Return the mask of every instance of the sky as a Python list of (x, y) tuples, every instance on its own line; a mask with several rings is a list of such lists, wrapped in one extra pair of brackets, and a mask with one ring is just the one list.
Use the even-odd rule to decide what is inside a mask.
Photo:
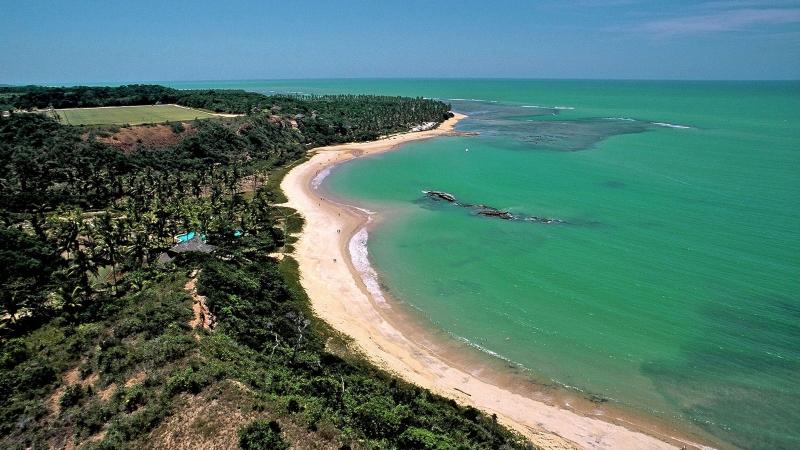
[(0, 12), (0, 84), (54, 84), (220, 80), (337, 78), (561, 78), (584, 79), (800, 79), (800, 0), (738, 0), (704, 1), (664, 0), (497, 0), (421, 1), (347, 0), (176, 1), (4, 0)]

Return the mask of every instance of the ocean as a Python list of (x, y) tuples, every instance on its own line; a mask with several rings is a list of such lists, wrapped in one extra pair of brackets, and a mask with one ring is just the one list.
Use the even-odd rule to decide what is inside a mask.
[[(471, 134), (410, 143), (396, 151), (359, 159), (335, 168), (321, 186), (347, 203), (376, 212), (366, 245), (383, 293), (400, 307), (412, 308), (423, 324), (513, 368), (533, 382), (554, 385), (588, 399), (651, 416), (704, 435), (717, 446), (750, 449), (800, 449), (800, 82), (608, 81), (554, 80), (294, 80), (165, 84), (180, 88), (231, 87), (266, 93), (361, 93), (421, 96), (440, 99), (469, 116), (455, 128)], [(423, 194), (431, 189), (455, 195), (460, 205)], [(477, 214), (492, 208), (511, 213), (513, 221)]]

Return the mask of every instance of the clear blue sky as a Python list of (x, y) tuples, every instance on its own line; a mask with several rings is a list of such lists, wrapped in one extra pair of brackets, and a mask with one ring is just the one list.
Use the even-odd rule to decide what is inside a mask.
[(119, 1), (7, 0), (0, 9), (0, 83), (66, 83), (305, 78), (472, 77), (668, 79), (800, 79), (800, 0), (721, 1), (563, 0), (359, 1), (286, 0), (240, 1)]

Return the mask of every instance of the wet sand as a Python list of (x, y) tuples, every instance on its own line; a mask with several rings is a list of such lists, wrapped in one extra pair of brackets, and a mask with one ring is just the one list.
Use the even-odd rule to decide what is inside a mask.
[(629, 423), (625, 418), (617, 417), (601, 420), (537, 400), (535, 393), (510, 388), (478, 370), (468, 370), (440, 350), (446, 347), (410, 335), (399, 310), (385, 303), (374, 287), (368, 289), (352, 262), (349, 247), (353, 237), (363, 237), (366, 224), (373, 219), (364, 211), (326, 199), (311, 185), (315, 178), (333, 165), (359, 157), (394, 149), (406, 142), (444, 135), (452, 131), (456, 122), (466, 116), (457, 115), (434, 130), (396, 135), (377, 141), (318, 148), (310, 160), (290, 171), (281, 186), (289, 200), (285, 205), (294, 208), (302, 214), (306, 223), (293, 255), (299, 263), (302, 285), (308, 293), (315, 313), (336, 329), (352, 337), (356, 346), (375, 364), (385, 370), (431, 391), (498, 416), (500, 422), (518, 431), (540, 447), (551, 449), (676, 449), (686, 445), (690, 448), (703, 448), (680, 436), (677, 431), (654, 425), (638, 424), (632, 427), (646, 432), (634, 431), (618, 423)]

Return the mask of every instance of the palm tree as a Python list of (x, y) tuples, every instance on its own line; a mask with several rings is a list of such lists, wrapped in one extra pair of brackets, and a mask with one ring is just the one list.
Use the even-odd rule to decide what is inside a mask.
[(81, 286), (68, 281), (67, 282), (60, 284), (56, 290), (51, 294), (59, 304), (60, 308), (64, 311), (69, 313), (73, 313), (82, 306), (82, 299), (85, 298), (85, 292)]
[(86, 245), (74, 251), (69, 261), (69, 266), (67, 270), (67, 275), (72, 278), (78, 280), (79, 284), (83, 291), (84, 295), (88, 295), (92, 290), (89, 280), (89, 274), (96, 276), (99, 274), (99, 267), (94, 256), (93, 246), (91, 242), (87, 242)]
[(198, 206), (196, 210), (197, 212), (197, 222), (199, 226), (200, 231), (204, 234), (208, 234), (209, 225), (212, 219), (213, 213), (209, 203), (206, 199), (203, 199)]
[(55, 218), (55, 223), (53, 226), (55, 243), (59, 253), (66, 252), (66, 256), (69, 260), (72, 252), (78, 249), (80, 245), (80, 238), (81, 232), (85, 229), (83, 219), (84, 221), (83, 212), (79, 209), (74, 209), (65, 218)]
[(134, 267), (139, 268), (143, 266), (147, 259), (147, 256), (151, 249), (151, 245), (147, 230), (144, 225), (138, 224), (135, 226), (131, 226), (131, 236), (129, 240), (129, 245), (124, 249), (124, 253), (131, 256), (133, 259)]
[(28, 298), (24, 293), (25, 280), (17, 279), (12, 282), (7, 283), (5, 287), (0, 293), (0, 330), (7, 327), (16, 325), (20, 316), (28, 309)]
[(126, 229), (125, 222), (114, 218), (107, 211), (96, 220), (95, 235), (97, 242), (98, 257), (107, 256), (109, 262), (111, 266), (113, 281), (112, 287), (116, 294), (116, 265), (118, 261), (120, 248), (125, 244), (126, 238)]

